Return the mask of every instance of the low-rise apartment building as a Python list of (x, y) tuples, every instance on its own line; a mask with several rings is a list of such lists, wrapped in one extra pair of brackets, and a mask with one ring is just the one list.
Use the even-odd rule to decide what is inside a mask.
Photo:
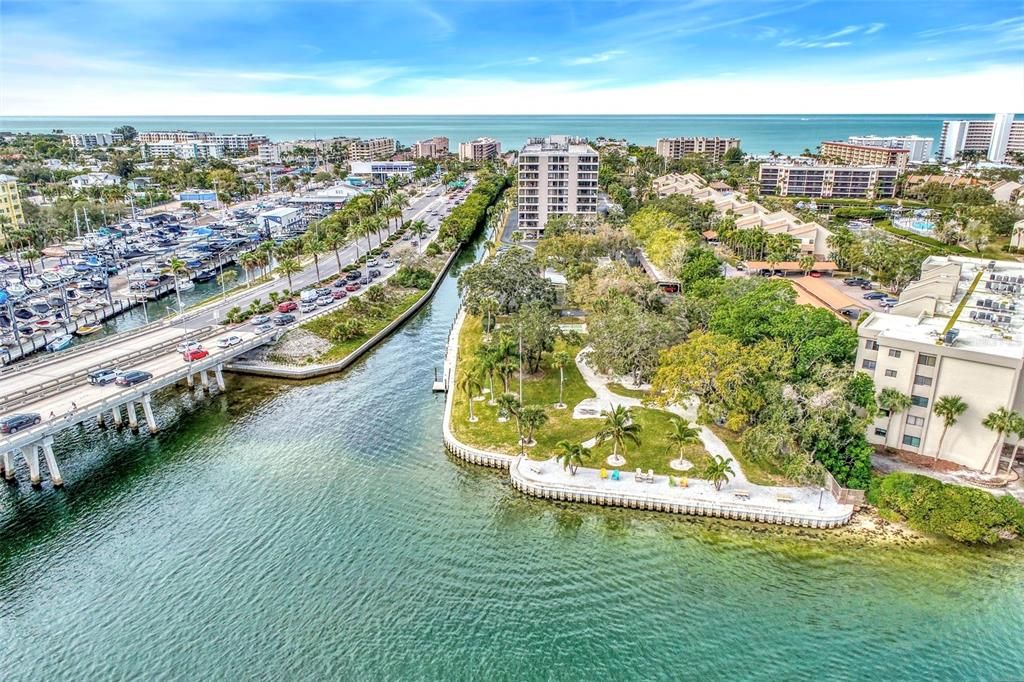
[(199, 141), (183, 142), (175, 142), (166, 140), (141, 144), (141, 151), (143, 159), (147, 159), (159, 157), (174, 157), (182, 159), (199, 160), (213, 158), (222, 159), (228, 154), (223, 144)]
[(689, 155), (698, 155), (717, 162), (721, 161), (728, 150), (740, 148), (740, 138), (705, 137), (675, 137), (657, 139), (656, 148), (657, 154), (668, 161), (681, 159)]
[(174, 131), (155, 131), (139, 132), (136, 139), (138, 143), (142, 144), (149, 143), (172, 142), (204, 141), (214, 133), (208, 132), (176, 130)]
[(926, 163), (931, 159), (932, 149), (934, 138), (913, 135), (905, 136), (885, 136), (865, 135), (863, 136), (849, 136), (848, 142), (855, 145), (907, 150), (909, 155), (908, 159), (910, 163)]
[(382, 137), (365, 140), (356, 140), (350, 143), (347, 150), (349, 160), (355, 162), (362, 162), (387, 159), (395, 153), (397, 148), (396, 141), (392, 138), (386, 138)]
[(248, 133), (234, 134), (227, 134), (207, 132), (179, 130), (175, 131), (151, 131), (138, 134), (137, 140), (140, 145), (158, 145), (165, 149), (167, 144), (180, 143), (204, 143), (216, 145), (231, 154), (244, 153), (256, 150), (259, 145), (269, 143), (269, 139), (265, 136)]
[(0, 224), (0, 238), (4, 238), (6, 229), (23, 225), (25, 219), (15, 176), (0, 174), (0, 216), (4, 216), (7, 220)]
[(466, 142), (461, 142), (459, 146), (459, 157), (460, 161), (479, 162), (491, 159), (495, 159), (501, 157), (501, 144), (498, 140), (488, 137), (482, 137)]
[(531, 138), (521, 150), (518, 159), (518, 229), (533, 236), (539, 236), (551, 215), (596, 213), (599, 193), (598, 186), (599, 154), (582, 139), (560, 135), (543, 138)]
[(866, 166), (895, 166), (901, 173), (906, 170), (909, 160), (909, 150), (901, 148), (884, 147), (868, 145), (861, 145), (837, 141), (825, 141), (820, 144), (820, 156), (826, 161), (843, 165)]
[(770, 211), (756, 202), (747, 200), (742, 194), (721, 185), (709, 186), (704, 179), (693, 173), (682, 174), (671, 173), (655, 179), (652, 184), (653, 190), (661, 198), (677, 194), (688, 196), (698, 201), (712, 204), (719, 219), (727, 217), (734, 219), (737, 229), (762, 229), (769, 234), (787, 234), (798, 240), (800, 253), (814, 256), (817, 261), (829, 261), (831, 251), (827, 243), (832, 232), (816, 222), (805, 222), (787, 211)]
[(418, 141), (414, 146), (413, 155), (414, 158), (427, 158), (431, 159), (447, 157), (450, 152), (450, 143), (449, 138), (442, 136), (437, 136), (427, 139)]
[(759, 171), (759, 187), (762, 195), (795, 196), (817, 198), (842, 198), (865, 199), (891, 198), (895, 196), (900, 169), (894, 166), (861, 167), (853, 166), (780, 164), (761, 164)]
[(81, 133), (67, 135), (66, 140), (72, 147), (85, 150), (110, 146), (119, 140), (114, 138), (121, 138), (121, 135), (116, 136), (110, 133)]
[[(907, 286), (899, 296), (899, 302), (887, 313), (872, 313), (858, 328), (857, 369), (872, 375), (878, 391), (890, 387), (911, 398), (908, 410), (892, 415), (881, 413), (869, 427), (867, 437), (871, 443), (940, 459), (990, 474), (998, 473), (1000, 456), (989, 457), (999, 436), (981, 424), (988, 414), (1001, 407), (1024, 413), (1024, 295), (1024, 264), (954, 256), (930, 256), (923, 262), (921, 278)], [(934, 411), (935, 404), (943, 396), (959, 395), (968, 408), (948, 430)]]

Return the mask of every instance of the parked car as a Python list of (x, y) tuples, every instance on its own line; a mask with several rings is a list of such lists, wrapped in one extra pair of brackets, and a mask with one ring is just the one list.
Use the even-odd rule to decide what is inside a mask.
[(335, 300), (339, 300), (347, 296), (347, 292), (343, 289), (337, 289), (332, 292), (332, 298)]
[(859, 286), (863, 290), (870, 290), (874, 289), (874, 285), (869, 281), (865, 281)]
[(879, 301), (883, 307), (891, 307), (895, 305), (899, 302), (897, 298), (886, 296)]
[(362, 286), (357, 282), (351, 282), (344, 288), (349, 292), (354, 292), (359, 290)]
[(329, 305), (333, 303), (334, 299), (332, 295), (328, 295), (326, 296), (322, 296), (317, 299), (315, 303), (319, 307), (323, 307)]
[(884, 292), (876, 291), (871, 291), (863, 295), (864, 300), (879, 300), (885, 298), (887, 296)]
[(822, 273), (820, 271), (814, 270), (809, 271), (809, 276), (813, 278), (820, 278), (822, 277)]
[(369, 270), (368, 275), (369, 273), (370, 278), (373, 279), (378, 278), (382, 276), (382, 273), (380, 269), (378, 269), (374, 268), (374, 269)]
[(325, 296), (329, 296), (331, 292), (331, 289), (326, 287), (316, 289), (317, 297), (318, 298)]
[(152, 379), (152, 374), (141, 370), (129, 370), (116, 378), (115, 385), (130, 386)]
[(287, 301), (280, 303), (277, 307), (277, 311), (280, 313), (289, 313), (298, 309), (298, 304), (294, 301)]
[(366, 261), (366, 266), (369, 267), (374, 267), (380, 264), (377, 258), (371, 258)]
[(270, 316), (262, 314), (261, 315), (257, 315), (251, 318), (250, 321), (252, 324), (257, 326), (267, 324), (270, 320)]
[(217, 341), (219, 348), (226, 348), (240, 344), (242, 342), (242, 338), (240, 336), (232, 334), (222, 338)]
[(10, 415), (0, 420), (0, 433), (7, 434), (12, 434), (22, 429), (39, 424), (41, 421), (41, 416), (37, 413), (23, 413)]
[(333, 287), (339, 289), (343, 288), (347, 283), (347, 279), (343, 278), (336, 279), (332, 284)]
[(346, 274), (346, 279), (350, 282), (360, 279), (362, 277), (362, 273), (358, 270), (354, 270)]
[(310, 301), (306, 301), (302, 303), (299, 309), (301, 313), (308, 313), (314, 311), (316, 308), (316, 303), (315, 299)]
[(117, 370), (113, 368), (103, 368), (91, 371), (87, 374), (88, 382), (93, 385), (105, 385), (114, 382), (118, 374)]
[(183, 353), (183, 360), (187, 362), (197, 361), (206, 357), (209, 356), (209, 351), (201, 347), (188, 350)]
[(388, 260), (383, 263), (384, 267), (389, 269), (393, 268), (397, 265), (396, 261), (392, 260)]
[(183, 341), (177, 345), (176, 350), (179, 353), (183, 353), (189, 350), (202, 348), (201, 344), (198, 341), (191, 340), (187, 341)]
[(861, 277), (848, 277), (843, 280), (845, 285), (852, 286), (860, 286), (869, 283), (868, 280)]
[(273, 319), (273, 324), (276, 326), (284, 326), (291, 323), (295, 321), (295, 316), (289, 313), (285, 313), (277, 315)]
[(371, 279), (371, 278), (367, 276), (363, 276), (358, 280), (359, 284), (365, 286), (370, 284), (372, 280)]

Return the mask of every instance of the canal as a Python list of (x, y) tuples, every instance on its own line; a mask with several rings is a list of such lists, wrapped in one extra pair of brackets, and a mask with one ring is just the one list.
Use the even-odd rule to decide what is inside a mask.
[(347, 373), (315, 384), (289, 384), (230, 377), (227, 394), (199, 399), (170, 391), (157, 401), (164, 430), (154, 438), (88, 428), (63, 435), (58, 445), (66, 487), (0, 487), (0, 669), (3, 679), (620, 679), (1020, 679), (1024, 674), (1016, 644), (1024, 626), (1024, 554), (1018, 550), (969, 550), (945, 545), (889, 547), (832, 535), (537, 501), (513, 492), (503, 474), (453, 462), (440, 447), (442, 399), (428, 391), (458, 305), (453, 274), (422, 313)]

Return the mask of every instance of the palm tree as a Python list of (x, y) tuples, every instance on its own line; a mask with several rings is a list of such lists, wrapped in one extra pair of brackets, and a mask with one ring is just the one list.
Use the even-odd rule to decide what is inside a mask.
[(671, 419), (672, 426), (666, 435), (667, 440), (673, 445), (678, 448), (678, 458), (671, 463), (681, 468), (684, 461), (684, 450), (686, 446), (695, 444), (700, 442), (699, 433), (699, 429), (692, 427), (684, 421), (679, 419)]
[(804, 255), (799, 258), (798, 262), (801, 271), (803, 272), (806, 277), (814, 267), (815, 261), (814, 257), (810, 255)]
[(313, 256), (317, 282), (321, 282), (321, 277), (319, 269), (319, 255), (326, 249), (324, 242), (309, 232), (303, 242), (305, 252)]
[(1015, 463), (1020, 446), (1022, 437), (1024, 439), (1024, 417), (1018, 413), (1014, 413), (1013, 419), (1009, 430), (1015, 437), (1015, 442), (1011, 457), (1007, 469), (1007, 474), (1012, 473), (1012, 468)]
[(474, 394), (480, 387), (480, 383), (477, 374), (473, 368), (468, 368), (459, 373), (457, 381), (457, 388), (463, 391), (466, 396), (469, 407), (469, 415), (468, 422), (475, 423), (479, 419), (474, 415), (473, 406), (473, 401)]
[(552, 354), (550, 359), (552, 368), (559, 370), (559, 396), (558, 401), (555, 406), (558, 409), (564, 409), (566, 406), (563, 400), (564, 378), (564, 369), (572, 360), (571, 356), (567, 353), (563, 351), (557, 351)]
[(522, 405), (518, 397), (515, 393), (507, 392), (501, 395), (497, 400), (499, 414), (504, 415), (506, 420), (510, 416), (515, 418), (517, 423), (517, 429), (520, 435), (520, 441), (522, 438), (522, 431), (519, 417)]
[(288, 282), (288, 287), (290, 291), (293, 288), (292, 283), (292, 275), (301, 272), (302, 268), (296, 258), (284, 258), (277, 263), (276, 271), (286, 275)]
[(943, 423), (943, 428), (938, 445), (933, 459), (932, 466), (935, 466), (942, 450), (942, 445), (948, 429), (955, 424), (960, 416), (966, 411), (968, 406), (959, 395), (946, 395), (937, 399), (933, 408), (934, 414), (942, 419)]
[[(893, 388), (886, 388), (879, 392), (877, 401), (880, 408), (884, 410), (888, 411), (888, 423), (886, 433), (886, 442), (888, 442), (888, 436), (891, 431), (893, 419), (896, 414), (901, 413), (910, 407), (911, 401), (910, 397)], [(897, 446), (901, 442), (897, 438)]]
[(543, 426), (549, 419), (542, 406), (536, 405), (526, 405), (520, 411), (519, 418), (523, 428), (526, 432), (521, 443), (522, 447), (535, 444), (533, 437), (535, 430)]
[(983, 471), (987, 471), (989, 467), (989, 463), (995, 456), (996, 462), (995, 470), (998, 471), (999, 457), (997, 453), (1001, 451), (1005, 434), (1013, 430), (1016, 425), (1015, 420), (1017, 414), (1004, 407), (1000, 407), (986, 416), (982, 423), (986, 428), (996, 432), (996, 440), (987, 458), (983, 467)]
[(225, 270), (217, 277), (217, 281), (222, 287), (222, 297), (226, 298), (228, 285), (236, 280), (238, 273), (233, 270)]
[(492, 297), (488, 297), (481, 300), (479, 304), (480, 315), (484, 316), (484, 332), (490, 332), (493, 326), (492, 320), (496, 317), (500, 307), (498, 301)]
[(411, 227), (413, 234), (417, 237), (418, 243), (418, 249), (422, 251), (423, 244), (418, 242), (422, 242), (424, 236), (428, 233), (429, 229), (425, 221), (421, 220), (417, 220), (412, 223)]
[(563, 464), (563, 469), (569, 468), (570, 474), (574, 476), (578, 469), (591, 455), (591, 450), (578, 443), (573, 443), (567, 440), (561, 440), (555, 445), (560, 451), (556, 459)]
[(488, 405), (496, 405), (496, 399), (493, 380), (495, 372), (497, 371), (497, 359), (491, 345), (485, 344), (477, 348), (474, 357), (482, 375), (487, 377), (490, 397), (488, 401)]
[(715, 487), (716, 491), (720, 491), (723, 484), (728, 482), (730, 476), (734, 476), (735, 472), (731, 466), (732, 460), (720, 455), (711, 455), (711, 459), (705, 467), (703, 472), (703, 476), (711, 481)]
[(602, 411), (602, 415), (605, 419), (603, 426), (596, 435), (597, 443), (601, 444), (609, 440), (613, 442), (613, 453), (608, 462), (617, 462), (620, 466), (624, 461), (619, 454), (620, 447), (625, 453), (625, 441), (630, 441), (639, 446), (640, 442), (639, 434), (641, 427), (633, 421), (633, 414), (631, 409), (621, 405), (613, 407), (611, 411)]
[(172, 257), (168, 263), (167, 269), (174, 277), (175, 292), (179, 314), (182, 312), (182, 306), (178, 284), (178, 276), (184, 274), (188, 274), (188, 267), (186, 262), (177, 257)]

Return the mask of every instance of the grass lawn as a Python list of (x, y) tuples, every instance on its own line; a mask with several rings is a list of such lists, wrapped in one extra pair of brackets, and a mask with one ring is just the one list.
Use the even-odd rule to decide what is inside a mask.
[(740, 443), (740, 434), (714, 424), (709, 424), (708, 427), (726, 444), (730, 451), (740, 464), (746, 477), (753, 484), (769, 486), (777, 485), (788, 486), (797, 484), (784, 476), (781, 470), (776, 467), (767, 467), (746, 457)]
[(628, 388), (619, 383), (612, 382), (606, 385), (611, 392), (624, 397), (630, 397), (643, 400), (649, 397), (649, 392), (645, 390), (639, 389)]
[[(332, 342), (331, 348), (313, 360), (319, 363), (326, 363), (338, 361), (344, 358), (388, 325), (425, 295), (426, 291), (417, 290), (405, 294), (393, 301), (387, 308), (383, 316), (365, 321), (364, 333), (357, 337), (343, 341)], [(334, 326), (346, 317), (347, 306), (343, 306), (335, 312), (301, 326), (326, 340), (331, 340), (330, 333)]]
[[(595, 395), (586, 384), (574, 363), (565, 368), (564, 400), (568, 407), (561, 410), (552, 407), (558, 400), (559, 376), (557, 371), (546, 369), (536, 375), (524, 377), (523, 391), (526, 404), (544, 405), (550, 421), (535, 433), (536, 445), (526, 449), (531, 459), (546, 460), (557, 452), (556, 443), (564, 439), (573, 442), (584, 442), (593, 437), (603, 424), (601, 419), (572, 419), (572, 406)], [(452, 428), (458, 438), (468, 444), (510, 454), (519, 453), (518, 436), (514, 420), (503, 423), (497, 422), (497, 408), (487, 405), (487, 401), (473, 401), (473, 412), (480, 421), (469, 423), (468, 399), (462, 391), (457, 391), (453, 399)], [(634, 411), (636, 421), (641, 427), (641, 447), (628, 444), (625, 452), (626, 464), (621, 469), (631, 471), (638, 467), (664, 474), (672, 472), (668, 464), (677, 455), (670, 448), (666, 437), (673, 415), (664, 411), (637, 407)], [(459, 360), (470, 357), (483, 338), (480, 318), (467, 315), (459, 340)], [(687, 447), (686, 457), (695, 465), (694, 471), (699, 471), (709, 458), (701, 444)], [(598, 469), (612, 452), (611, 442), (593, 448), (593, 457), (585, 465)], [(564, 345), (564, 350), (574, 356), (580, 348)], [(510, 388), (515, 390), (519, 384), (514, 376)], [(501, 385), (496, 383), (495, 391), (501, 393)], [(550, 364), (545, 360), (542, 367)]]

